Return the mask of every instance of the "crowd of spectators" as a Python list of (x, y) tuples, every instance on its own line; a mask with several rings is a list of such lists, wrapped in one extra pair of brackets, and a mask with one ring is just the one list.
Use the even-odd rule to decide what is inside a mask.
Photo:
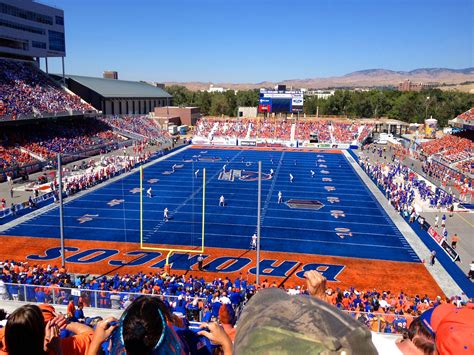
[(472, 158), (466, 160), (455, 164), (455, 168), (460, 171), (464, 173), (469, 173), (474, 175), (474, 159)]
[(196, 127), (195, 135), (208, 138), (217, 137), (223, 137), (221, 136), (236, 138), (246, 138), (249, 128), (253, 130), (256, 124), (257, 123), (255, 119), (242, 118), (237, 120), (229, 119), (226, 120), (213, 118), (203, 118), (197, 122)]
[(47, 125), (42, 125), (34, 130), (24, 131), (19, 139), (20, 142), (25, 142), (22, 146), (33, 153), (37, 154), (46, 159), (55, 156), (56, 153), (71, 154), (85, 151), (100, 146), (115, 145), (122, 140), (113, 131), (110, 126), (94, 118), (86, 118), (88, 119), (77, 120), (61, 123), (51, 123)]
[[(392, 162), (371, 162), (367, 159), (360, 159), (360, 164), (369, 176), (376, 181), (379, 186), (385, 191), (385, 196), (398, 212), (406, 216), (410, 216), (417, 213), (415, 209), (415, 192), (420, 199), (427, 202), (431, 207), (441, 207), (448, 208), (454, 203), (454, 196), (437, 187), (434, 191), (424, 180), (417, 179), (415, 174), (407, 167), (403, 165), (398, 161), (395, 161), (395, 155)], [(377, 151), (374, 146), (374, 153)]]
[(292, 124), (295, 124), (295, 139), (302, 140), (310, 140), (312, 134), (317, 136), (319, 142), (326, 143), (352, 143), (356, 141), (361, 142), (366, 139), (371, 132), (373, 127), (369, 125), (360, 125), (354, 122), (334, 122), (326, 120), (300, 120), (294, 123), (292, 120), (265, 118), (260, 119), (256, 118), (229, 119), (203, 118), (197, 123), (195, 135), (208, 138), (216, 137), (251, 138), (290, 140)]
[(0, 145), (0, 171), (8, 168), (13, 167), (31, 164), (36, 160), (29, 154), (16, 147), (5, 147)]
[[(425, 313), (438, 309), (446, 309), (471, 315), (472, 307), (466, 297), (432, 298), (426, 295), (409, 296), (403, 292), (349, 289), (345, 290), (327, 288), (325, 278), (317, 271), (305, 272), (306, 285), (278, 292), (276, 284), (265, 281), (260, 285), (248, 282), (242, 275), (231, 282), (230, 278), (209, 280), (189, 275), (170, 275), (162, 271), (147, 274), (143, 273), (95, 277), (87, 276), (72, 278), (64, 268), (35, 265), (7, 260), (0, 264), (2, 270), (0, 278), (0, 299), (7, 299), (15, 295), (17, 299), (41, 303), (38, 309), (30, 305), (21, 307), (11, 314), (0, 330), (0, 353), (14, 354), (17, 349), (31, 353), (33, 347), (45, 348), (50, 353), (74, 351), (78, 354), (120, 354), (149, 353), (147, 349), (161, 349), (161, 353), (167, 353), (163, 346), (181, 350), (181, 354), (196, 353), (192, 350), (207, 347), (210, 353), (218, 347), (223, 354), (239, 353), (238, 349), (242, 346), (241, 338), (247, 329), (249, 314), (265, 320), (265, 308), (280, 305), (280, 316), (274, 314), (273, 321), (288, 312), (277, 328), (286, 328), (292, 316), (302, 322), (300, 315), (284, 310), (296, 302), (304, 309), (311, 298), (318, 299), (317, 307), (312, 309), (312, 317), (322, 312), (327, 315), (331, 313), (353, 326), (386, 333), (402, 333), (413, 341), (413, 329), (418, 326)], [(38, 332), (40, 340), (36, 346), (32, 338), (26, 345), (13, 340), (13, 324), (17, 325), (19, 312), (37, 312), (39, 321), (44, 329)], [(119, 309), (126, 309), (119, 320), (111, 318), (103, 320), (90, 314), (89, 305)], [(160, 327), (160, 333), (170, 331), (164, 343), (149, 340), (157, 330), (156, 326)], [(66, 316), (59, 314), (52, 305), (53, 297), (56, 303), (67, 307)], [(68, 293), (60, 287), (81, 287), (80, 295)], [(310, 330), (321, 322), (306, 324), (305, 337), (315, 336)], [(431, 346), (440, 348), (447, 345), (434, 335)], [(29, 284), (27, 295), (22, 295), (18, 286), (10, 284)], [(95, 290), (99, 297), (91, 297), (87, 290)], [(267, 346), (267, 350), (278, 343), (274, 338)], [(334, 311), (324, 306), (325, 302), (335, 306)], [(121, 328), (119, 337), (114, 331), (117, 326)], [(145, 336), (148, 341), (136, 341)], [(338, 340), (343, 341), (344, 335), (340, 334)], [(142, 297), (145, 295), (156, 295), (156, 297)], [(91, 304), (96, 298), (99, 304)], [(31, 325), (34, 321), (22, 323)], [(327, 339), (334, 334), (326, 334)], [(365, 341), (370, 341), (370, 335)], [(464, 343), (471, 341), (463, 339)]]
[(359, 127), (361, 126), (355, 123), (336, 122), (332, 122), (331, 126), (333, 138), (335, 143), (347, 143), (349, 144), (357, 141), (359, 134)]
[(459, 118), (468, 121), (474, 121), (474, 107), (469, 110), (457, 116), (457, 118)]
[[(190, 320), (198, 320), (198, 313), (206, 319), (218, 316), (220, 306), (230, 304), (235, 312), (258, 291), (265, 288), (278, 287), (276, 283), (265, 280), (259, 285), (241, 275), (232, 280), (228, 277), (211, 280), (189, 274), (167, 274), (162, 269), (155, 272), (94, 277), (88, 275), (73, 277), (63, 268), (57, 266), (33, 264), (11, 260), (6, 260), (0, 263), (1, 270), (0, 299), (14, 298), (38, 302), (53, 303), (53, 292), (56, 304), (67, 305), (71, 298), (71, 293), (61, 288), (81, 288), (81, 296), (75, 296), (76, 303), (80, 302), (86, 306), (93, 306), (101, 308), (122, 309), (140, 294), (151, 295), (158, 295), (164, 300), (169, 301), (173, 311), (187, 315)], [(354, 316), (372, 319), (371, 314), (382, 313), (391, 325), (385, 332), (393, 331), (393, 319), (398, 315), (415, 315), (419, 312), (443, 302), (453, 303), (460, 305), (469, 301), (465, 296), (458, 296), (447, 299), (425, 295), (408, 295), (402, 291), (398, 292), (383, 290), (332, 289), (328, 288), (326, 293), (328, 302), (342, 310), (354, 312)], [(290, 294), (308, 294), (305, 284), (285, 289)], [(30, 285), (25, 296), (23, 288), (16, 285)], [(96, 299), (89, 290), (99, 294)]]
[(300, 120), (296, 128), (296, 139), (301, 140), (309, 140), (311, 134), (317, 134), (318, 141), (324, 143), (331, 143), (331, 136), (329, 128), (329, 124), (328, 121), (304, 120)]
[(150, 152), (142, 152), (133, 157), (124, 155), (125, 156), (104, 156), (97, 162), (91, 160), (84, 172), (76, 172), (79, 168), (75, 165), (73, 166), (72, 171), (66, 170), (65, 173), (65, 178), (64, 189), (67, 196), (72, 195), (82, 190), (87, 189), (96, 185), (115, 176), (122, 171), (129, 171), (135, 167), (135, 165), (150, 159)]
[(447, 186), (448, 184), (453, 185), (458, 188), (466, 182), (469, 182), (469, 178), (467, 178), (459, 171), (450, 168), (438, 161), (431, 159), (427, 160), (424, 160), (422, 164), (422, 172), (430, 178), (438, 180), (443, 186)]
[(78, 111), (94, 110), (91, 106), (82, 102), (80, 98), (70, 94), (65, 91), (56, 84), (44, 73), (32, 63), (24, 61), (17, 61), (4, 59), (0, 59), (0, 120), (5, 116), (10, 116), (17, 119), (20, 115), (38, 113), (52, 113), (65, 112), (69, 110)]
[(100, 120), (122, 132), (127, 133), (131, 133), (140, 135), (147, 139), (160, 141), (170, 139), (170, 136), (168, 132), (162, 129), (162, 127), (153, 119), (146, 116), (134, 116), (125, 115), (121, 116), (109, 116), (99, 117)]
[(124, 140), (113, 132), (112, 128), (103, 122), (92, 118), (44, 123), (40, 125), (21, 130), (16, 127), (9, 126), (2, 129), (3, 139), (0, 143), (0, 169), (5, 169), (10, 167), (27, 165), (36, 161), (35, 156), (45, 159), (50, 159), (55, 157), (56, 153), (69, 154), (77, 153), (92, 149), (96, 147), (116, 147), (119, 142)]
[(435, 155), (440, 155), (442, 159), (449, 163), (453, 163), (471, 157), (474, 153), (474, 142), (468, 139), (455, 136), (456, 135), (446, 135), (441, 138), (421, 143), (421, 148), (423, 153), (428, 156)]
[(280, 120), (268, 118), (264, 118), (262, 119), (256, 119), (251, 123), (250, 138), (273, 139), (290, 140), (291, 136), (291, 128), (292, 124), (291, 121), (285, 120)]

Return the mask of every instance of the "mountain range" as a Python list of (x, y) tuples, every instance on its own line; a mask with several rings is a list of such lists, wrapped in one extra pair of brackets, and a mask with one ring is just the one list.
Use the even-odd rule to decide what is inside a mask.
[(445, 85), (455, 85), (467, 82), (474, 82), (474, 67), (462, 69), (438, 68), (421, 68), (409, 71), (396, 71), (385, 69), (370, 69), (357, 71), (341, 76), (314, 78), (285, 80), (281, 82), (275, 82), (267, 81), (256, 83), (240, 83), (222, 82), (218, 83), (208, 82), (167, 82), (166, 85), (181, 85), (186, 87), (191, 90), (207, 90), (211, 85), (228, 89), (241, 90), (248, 89), (269, 88), (273, 87), (277, 84), (286, 84), (287, 87), (313, 89), (338, 88), (352, 88), (383, 87), (396, 86), (401, 82), (407, 79), (415, 83), (422, 83), (436, 86)]

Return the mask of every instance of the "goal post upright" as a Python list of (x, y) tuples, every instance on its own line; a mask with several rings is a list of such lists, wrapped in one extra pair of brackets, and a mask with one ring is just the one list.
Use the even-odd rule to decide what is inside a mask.
[(143, 250), (143, 165), (141, 165), (140, 168), (140, 182), (139, 186), (140, 192), (139, 190), (140, 200), (140, 217), (139, 215), (140, 223), (140, 246)]
[(201, 253), (204, 252), (204, 248), (205, 228), (205, 213), (206, 193), (206, 168), (203, 168), (203, 187), (202, 192), (203, 190), (202, 199), (202, 231), (201, 240), (202, 238), (201, 245)]
[(204, 252), (205, 248), (205, 224), (206, 182), (206, 168), (203, 168), (203, 174), (202, 197), (202, 212), (201, 245), (199, 249), (190, 249), (170, 248), (147, 246), (144, 245), (143, 234), (143, 168), (141, 165), (140, 170), (140, 234), (140, 249), (144, 250), (148, 250), (166, 252), (165, 271), (169, 273), (171, 268), (170, 266), (169, 259), (172, 254), (176, 252), (182, 252), (194, 254), (200, 254)]

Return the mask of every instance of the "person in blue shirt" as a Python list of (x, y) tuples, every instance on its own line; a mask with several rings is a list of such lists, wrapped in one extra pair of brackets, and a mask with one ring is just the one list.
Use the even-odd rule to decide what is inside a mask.
[(77, 307), (74, 313), (74, 318), (79, 322), (84, 322), (85, 320), (85, 318), (83, 310), (83, 303), (81, 302), (79, 302)]
[(238, 289), (236, 288), (234, 288), (229, 297), (232, 305), (235, 310), (239, 305), (240, 305), (243, 300), (241, 295)]
[(212, 314), (210, 310), (208, 305), (205, 305), (204, 307), (202, 320), (200, 321), (205, 322), (210, 322), (212, 318)]

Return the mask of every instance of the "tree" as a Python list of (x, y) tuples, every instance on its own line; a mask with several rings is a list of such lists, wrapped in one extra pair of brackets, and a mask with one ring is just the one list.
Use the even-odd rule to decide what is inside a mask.
[(212, 95), (211, 101), (210, 114), (213, 115), (217, 116), (225, 114), (228, 112), (229, 108), (228, 102), (225, 96), (221, 93), (216, 93)]
[(236, 97), (237, 106), (240, 107), (254, 107), (258, 106), (259, 100), (259, 94), (258, 90), (241, 90), (237, 92)]
[(203, 115), (207, 115), (210, 113), (211, 105), (211, 98), (210, 94), (206, 91), (202, 91), (204, 92), (198, 92), (196, 103), (196, 106), (200, 107), (200, 110)]
[(166, 90), (169, 94), (173, 96), (173, 104), (177, 106), (185, 106), (189, 104), (191, 93), (186, 87), (177, 85), (171, 85), (173, 86), (168, 86), (167, 85)]
[(226, 111), (223, 113), (229, 116), (236, 116), (237, 114), (237, 104), (235, 92), (233, 90), (229, 90), (224, 93), (224, 97), (226, 98), (228, 107)]

